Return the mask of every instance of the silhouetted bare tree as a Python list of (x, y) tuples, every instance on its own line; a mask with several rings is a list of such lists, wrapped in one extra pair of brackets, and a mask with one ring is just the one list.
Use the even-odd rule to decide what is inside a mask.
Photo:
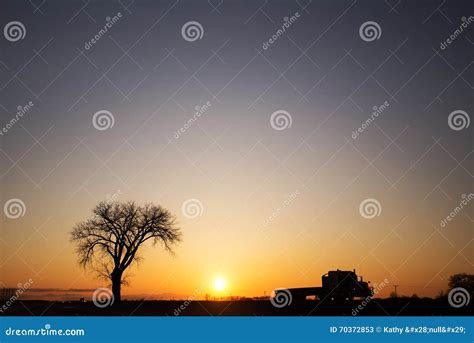
[(87, 220), (79, 223), (74, 227), (71, 233), (71, 239), (76, 245), (80, 263), (84, 267), (91, 266), (110, 279), (112, 283), (112, 290), (115, 302), (121, 302), (121, 286), (123, 282), (123, 273), (133, 262), (138, 260), (137, 252), (142, 245), (151, 240), (152, 244), (162, 243), (165, 249), (173, 254), (173, 246), (181, 240), (181, 231), (176, 225), (176, 219), (169, 211), (160, 206), (149, 204), (138, 206), (133, 202), (101, 202), (93, 210), (94, 216)]

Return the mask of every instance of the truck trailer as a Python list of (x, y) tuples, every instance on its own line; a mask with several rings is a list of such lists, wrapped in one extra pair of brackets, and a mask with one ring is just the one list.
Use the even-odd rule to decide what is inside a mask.
[(320, 300), (328, 299), (331, 300), (352, 300), (355, 298), (365, 298), (372, 295), (372, 288), (368, 286), (370, 282), (364, 282), (362, 276), (358, 277), (355, 270), (351, 271), (343, 271), (338, 269), (334, 271), (330, 271), (322, 276), (322, 287), (288, 288), (280, 288), (273, 291), (276, 298), (279, 295), (285, 295), (285, 297), (290, 297), (292, 302), (299, 302), (307, 300), (308, 297), (314, 297)]

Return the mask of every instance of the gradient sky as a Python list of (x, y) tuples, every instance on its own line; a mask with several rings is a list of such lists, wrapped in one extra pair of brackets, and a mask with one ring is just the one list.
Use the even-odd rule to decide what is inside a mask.
[[(471, 203), (443, 228), (439, 223), (461, 202), (463, 194), (473, 194), (473, 124), (459, 132), (448, 126), (448, 114), (459, 109), (473, 117), (473, 32), (471, 26), (443, 50), (439, 47), (473, 11), (472, 2), (412, 1), (389, 2), (361, 1), (137, 1), (128, 3), (113, 1), (48, 1), (34, 5), (27, 1), (1, 1), (0, 26), (18, 20), (27, 28), (24, 39), (12, 43), (0, 35), (0, 126), (4, 127), (15, 116), (16, 108), (31, 102), (35, 105), (0, 138), (0, 198), (2, 206), (11, 198), (21, 199), (27, 207), (24, 215), (16, 220), (0, 215), (0, 286), (12, 287), (31, 278), (35, 288), (94, 289), (106, 284), (80, 268), (68, 235), (74, 224), (89, 217), (96, 203), (118, 193), (118, 200), (157, 203), (176, 214), (184, 237), (173, 258), (158, 247), (147, 246), (142, 252), (145, 261), (131, 269), (130, 286), (123, 289), (124, 294), (156, 296), (163, 293), (261, 296), (278, 287), (317, 286), (328, 269), (354, 269), (375, 284), (387, 278), (391, 284), (380, 292), (385, 297), (397, 283), (399, 293), (433, 296), (446, 287), (449, 274), (473, 271), (473, 208)], [(373, 219), (362, 218), (358, 205), (370, 197), (379, 200), (382, 213)], [(377, 21), (382, 31), (378, 39), (367, 43), (359, 35), (359, 27), (366, 21)], [(190, 43), (182, 38), (181, 27), (191, 20), (203, 26), (203, 38)], [(101, 109), (113, 113), (114, 126), (102, 132), (93, 127), (92, 116)], [(291, 114), (292, 126), (280, 131), (272, 129), (270, 115), (280, 109)], [(181, 208), (186, 199), (198, 199), (203, 205), (202, 215), (193, 219), (184, 216)], [(118, 11), (123, 17), (88, 51), (85, 46)], [(196, 107), (209, 102), (212, 106), (177, 139), (173, 136), (193, 115)], [(266, 51), (261, 47), (296, 11), (301, 15)], [(373, 106), (390, 105), (355, 140), (351, 134), (371, 116)], [(211, 286), (217, 275), (227, 280), (227, 289), (218, 293)]]

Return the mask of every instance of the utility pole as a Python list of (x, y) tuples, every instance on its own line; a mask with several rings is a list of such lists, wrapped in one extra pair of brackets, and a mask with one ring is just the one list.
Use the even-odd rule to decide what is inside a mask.
[(394, 285), (394, 292), (396, 297), (398, 297), (397, 288), (399, 285)]

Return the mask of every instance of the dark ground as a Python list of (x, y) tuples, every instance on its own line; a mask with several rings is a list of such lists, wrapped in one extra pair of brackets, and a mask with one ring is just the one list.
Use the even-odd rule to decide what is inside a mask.
[[(17, 301), (0, 315), (13, 316), (101, 316), (174, 316), (178, 310), (178, 315), (189, 316), (304, 316), (308, 315), (315, 316), (352, 316), (353, 311), (362, 301), (330, 301), (322, 302), (314, 300), (292, 305), (281, 309), (273, 307), (270, 301), (249, 301), (193, 301), (185, 303), (184, 301), (123, 301), (120, 305), (104, 308), (98, 308), (90, 301), (85, 303), (75, 302)], [(373, 299), (357, 314), (363, 316), (432, 316), (465, 316), (474, 314), (474, 308), (473, 304), (460, 308), (454, 308), (449, 305), (446, 299), (437, 299), (400, 298), (396, 299)], [(180, 306), (185, 308), (180, 310)]]

